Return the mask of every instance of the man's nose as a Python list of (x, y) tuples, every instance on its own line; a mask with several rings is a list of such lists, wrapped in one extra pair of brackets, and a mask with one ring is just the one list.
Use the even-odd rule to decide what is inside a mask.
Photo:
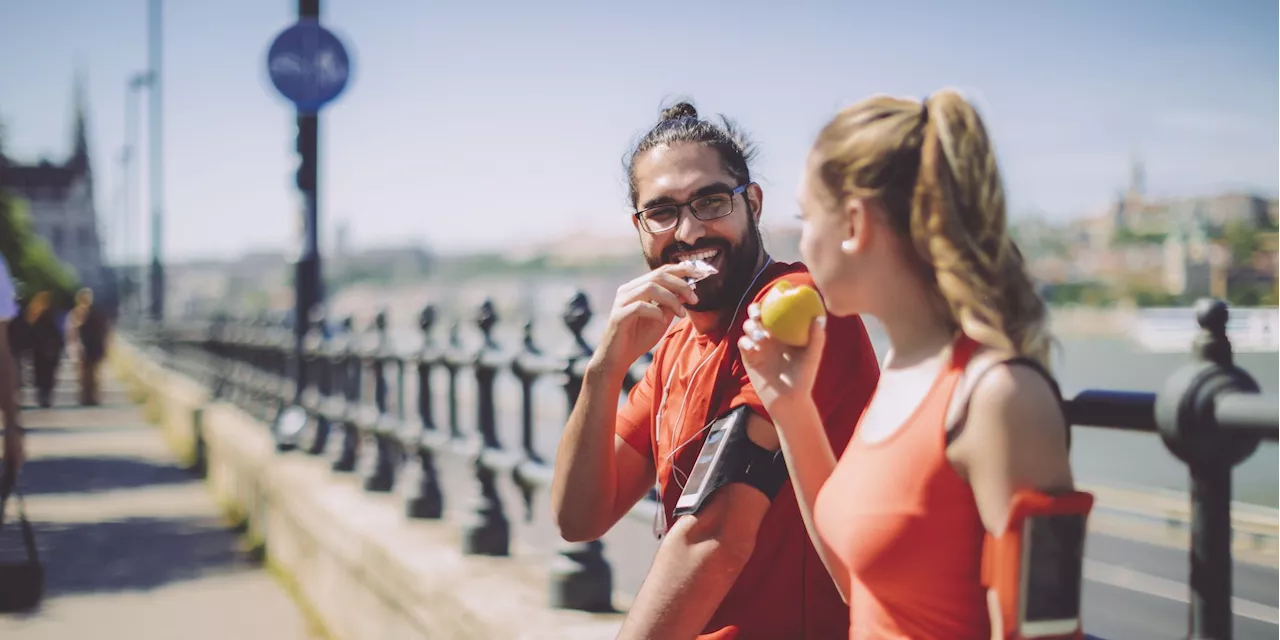
[(696, 217), (689, 208), (683, 209), (681, 217), (677, 224), (675, 239), (688, 245), (694, 245), (698, 240), (706, 235), (705, 230), (706, 224), (701, 220)]

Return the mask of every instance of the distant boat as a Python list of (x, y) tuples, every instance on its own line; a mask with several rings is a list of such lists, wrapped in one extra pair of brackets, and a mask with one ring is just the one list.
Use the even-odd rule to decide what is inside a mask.
[[(1145, 350), (1162, 353), (1189, 351), (1199, 330), (1194, 309), (1189, 307), (1179, 308), (1150, 308), (1138, 310), (1129, 331), (1129, 338)], [(1235, 352), (1267, 353), (1280, 351), (1280, 309), (1273, 307), (1255, 308), (1230, 308), (1227, 335)]]

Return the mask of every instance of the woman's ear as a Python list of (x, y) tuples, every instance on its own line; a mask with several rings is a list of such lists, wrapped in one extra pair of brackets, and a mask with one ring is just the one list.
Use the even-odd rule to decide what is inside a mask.
[(867, 248), (875, 232), (873, 219), (871, 219), (874, 213), (871, 209), (867, 200), (860, 198), (850, 198), (846, 203), (844, 212), (847, 219), (848, 236), (841, 244), (842, 250), (849, 255), (859, 253)]

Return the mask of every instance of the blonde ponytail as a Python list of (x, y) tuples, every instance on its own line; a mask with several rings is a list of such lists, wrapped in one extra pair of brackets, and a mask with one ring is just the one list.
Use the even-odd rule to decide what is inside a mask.
[(936, 286), (938, 309), (969, 337), (995, 350), (1032, 357), (1049, 367), (1051, 339), (1046, 328), (1046, 309), (1024, 267), (1021, 254), (1007, 232), (1005, 196), (994, 150), (978, 112), (957, 92), (944, 89), (922, 103), (877, 96), (842, 111), (820, 134), (814, 150), (822, 154), (821, 173), (830, 190), (843, 197), (874, 197), (880, 199), (895, 228), (908, 237), (922, 263), (922, 271)]

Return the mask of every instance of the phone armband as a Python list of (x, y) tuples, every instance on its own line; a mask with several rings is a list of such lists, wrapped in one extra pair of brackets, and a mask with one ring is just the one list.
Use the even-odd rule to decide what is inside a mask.
[(1037, 491), (1021, 491), (1014, 495), (1004, 533), (996, 537), (988, 533), (984, 541), (981, 573), (983, 585), (997, 593), (1005, 638), (1020, 640), (1084, 637), (1080, 615), (1080, 598), (1087, 519), (1095, 498), (1088, 492), (1074, 491), (1053, 495)]
[(789, 477), (782, 452), (770, 451), (751, 441), (747, 434), (748, 417), (754, 413), (745, 405), (735, 408), (713, 422), (684, 488), (673, 510), (674, 517), (698, 512), (721, 486), (732, 483), (745, 483), (759, 490), (772, 500)]

